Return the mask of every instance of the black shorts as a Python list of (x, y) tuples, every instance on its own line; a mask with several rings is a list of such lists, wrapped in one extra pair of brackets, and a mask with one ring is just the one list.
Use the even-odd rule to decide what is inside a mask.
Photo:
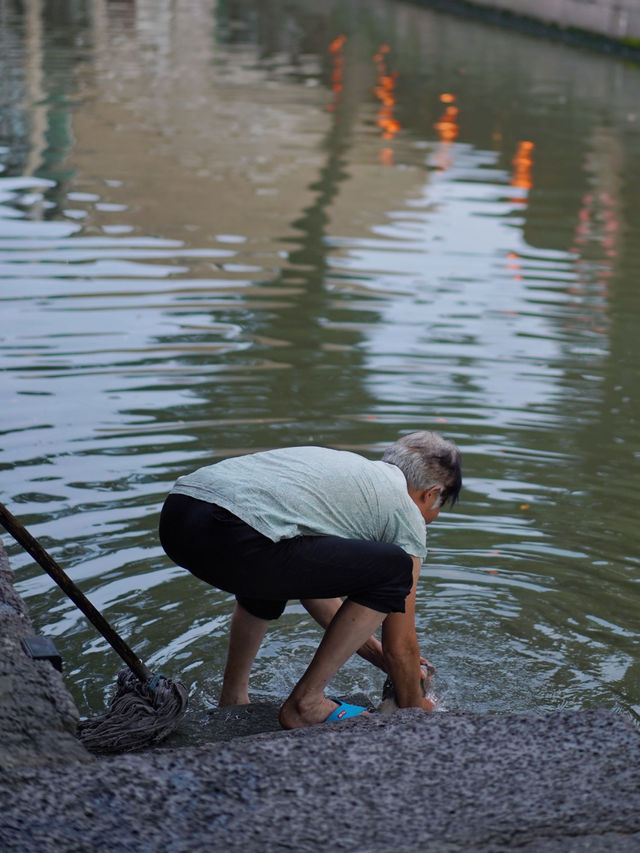
[(404, 550), (394, 544), (342, 538), (335, 536), (301, 536), (273, 542), (223, 507), (180, 494), (170, 494), (163, 507), (159, 527), (160, 541), (165, 551), (172, 560), (209, 584), (231, 593), (248, 612), (262, 619), (278, 619), (290, 599), (347, 597), (357, 603), (383, 613), (404, 612), (406, 598), (412, 587), (412, 559)]

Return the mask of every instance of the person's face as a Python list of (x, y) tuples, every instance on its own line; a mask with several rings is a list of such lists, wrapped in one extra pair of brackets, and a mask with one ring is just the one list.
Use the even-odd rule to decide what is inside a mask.
[(427, 490), (408, 490), (410, 496), (420, 511), (426, 525), (428, 525), (438, 517), (441, 508), (439, 505), (441, 486), (435, 486)]
[(421, 513), (425, 521), (425, 524), (429, 524), (437, 518), (440, 512), (440, 507), (434, 508), (421, 510)]

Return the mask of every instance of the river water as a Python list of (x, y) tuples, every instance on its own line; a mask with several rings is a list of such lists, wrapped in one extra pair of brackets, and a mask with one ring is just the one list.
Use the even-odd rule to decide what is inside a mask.
[[(458, 442), (465, 456), (461, 503), (431, 526), (416, 619), (422, 650), (437, 667), (435, 686), (443, 708), (487, 712), (606, 708), (640, 719), (640, 567), (638, 445), (640, 334), (640, 67), (605, 56), (435, 13), (416, 5), (378, 0), (290, 3), (226, 0), (46, 3), (40, 0), (0, 3), (0, 433), (0, 495), (149, 665), (186, 681), (196, 711), (216, 704), (232, 601), (171, 564), (158, 545), (156, 526), (161, 502), (177, 476), (226, 455), (312, 442), (376, 456), (402, 432), (433, 427)], [(65, 658), (65, 678), (83, 715), (103, 709), (121, 662), (76, 609), (18, 547), (2, 535), (38, 632), (53, 637)], [(253, 699), (281, 699), (300, 675), (321, 634), (294, 602), (270, 631), (254, 668)], [(381, 674), (356, 658), (335, 679), (334, 692), (380, 694)]]

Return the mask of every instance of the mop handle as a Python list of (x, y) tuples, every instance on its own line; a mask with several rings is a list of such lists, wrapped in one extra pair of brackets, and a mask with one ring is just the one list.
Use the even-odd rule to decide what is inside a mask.
[(84, 614), (132, 671), (139, 680), (144, 683), (153, 677), (151, 671), (134, 653), (87, 598), (33, 536), (28, 532), (17, 518), (0, 502), (0, 523), (32, 557)]

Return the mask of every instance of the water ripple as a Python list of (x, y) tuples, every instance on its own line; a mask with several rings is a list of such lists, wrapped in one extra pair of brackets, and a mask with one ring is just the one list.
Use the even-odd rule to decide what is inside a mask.
[[(316, 442), (377, 456), (398, 433), (429, 427), (445, 431), (464, 448), (462, 503), (433, 527), (419, 594), (418, 631), (422, 650), (436, 662), (443, 706), (490, 710), (533, 710), (601, 704), (632, 713), (639, 708), (636, 601), (639, 578), (637, 407), (640, 240), (636, 239), (637, 69), (568, 52), (568, 48), (472, 30), (461, 20), (446, 21), (422, 8), (350, 0), (328, 18), (323, 3), (285, 7), (251, 25), (259, 3), (217, 10), (201, 0), (131, 22), (120, 8), (110, 8), (94, 29), (44, 5), (40, 49), (27, 37), (20, 3), (7, 9), (9, 94), (0, 144), (0, 271), (0, 463), (4, 500), (18, 512), (117, 627), (155, 665), (183, 668), (205, 704), (218, 694), (230, 597), (202, 587), (164, 558), (155, 534), (159, 507), (176, 476), (215, 459), (274, 446)], [(99, 706), (117, 665), (80, 616), (13, 544), (10, 557), (39, 629), (66, 645), (70, 674), (85, 705)], [(320, 637), (294, 603), (269, 635), (254, 680), (257, 697), (282, 697)], [(358, 660), (337, 677), (335, 690), (379, 692), (381, 678)], [(379, 45), (385, 44), (387, 104), (379, 101)], [(327, 48), (342, 33), (340, 57)], [(367, 20), (355, 37), (352, 21)]]

